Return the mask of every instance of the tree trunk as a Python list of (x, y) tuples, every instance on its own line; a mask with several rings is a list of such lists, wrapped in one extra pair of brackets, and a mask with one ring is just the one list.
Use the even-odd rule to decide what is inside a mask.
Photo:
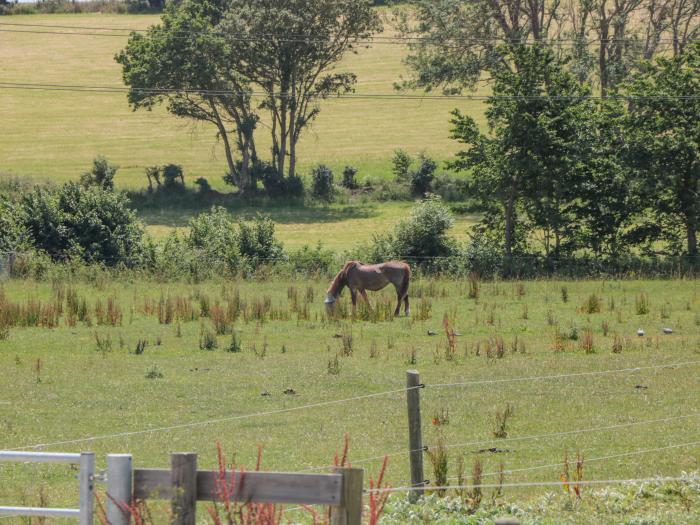
[(688, 255), (695, 258), (698, 254), (697, 243), (697, 229), (696, 222), (694, 218), (687, 218), (686, 222), (687, 240), (687, 247)]
[(512, 196), (509, 196), (506, 201), (504, 208), (505, 230), (505, 235), (504, 250), (505, 256), (509, 261), (512, 256), (512, 249), (515, 225), (514, 220), (514, 200)]
[(608, 20), (601, 20), (600, 35), (600, 44), (598, 62), (599, 67), (600, 89), (601, 97), (605, 98), (607, 94), (608, 80), (607, 53), (609, 46), (608, 38), (609, 34)]

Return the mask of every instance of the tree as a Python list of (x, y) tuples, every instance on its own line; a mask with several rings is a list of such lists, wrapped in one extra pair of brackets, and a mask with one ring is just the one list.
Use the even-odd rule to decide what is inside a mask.
[[(169, 112), (179, 117), (215, 125), (218, 138), (222, 141), (231, 179), (242, 193), (252, 189), (254, 182), (250, 176), (250, 163), (256, 156), (254, 133), (259, 117), (252, 103), (252, 89), (250, 80), (233, 67), (238, 59), (227, 44), (219, 26), (229, 4), (224, 0), (184, 0), (168, 3), (160, 25), (153, 26), (144, 34), (132, 33), (126, 47), (114, 58), (121, 64), (124, 83), (130, 88), (128, 98), (131, 108), (151, 110), (155, 105), (166, 104)], [(237, 163), (233, 155), (238, 152), (242, 159)]]
[(576, 199), (572, 205), (577, 225), (578, 246), (589, 249), (598, 257), (606, 255), (616, 257), (625, 253), (640, 240), (640, 184), (627, 162), (628, 140), (626, 129), (627, 111), (619, 100), (612, 98), (590, 103), (588, 117), (582, 123), (579, 148), (579, 168), (581, 175), (578, 179), (578, 185), (575, 189)]
[[(569, 66), (582, 84), (596, 71), (602, 97), (615, 90), (631, 72), (637, 70), (640, 61), (672, 50), (675, 55), (689, 42), (700, 35), (700, 0), (502, 0), (418, 0), (415, 11), (398, 11), (397, 22), (403, 35), (414, 39), (409, 46), (410, 51), (405, 61), (412, 73), (410, 78), (399, 83), (399, 87), (429, 89), (440, 87), (449, 93), (472, 87), (489, 78), (484, 73), (507, 64), (496, 50), (502, 44), (542, 43), (549, 46), (561, 57), (572, 58)], [(664, 43), (671, 40), (672, 47)]]
[(86, 187), (94, 186), (104, 190), (112, 191), (114, 188), (114, 178), (119, 166), (110, 164), (104, 156), (98, 156), (93, 161), (93, 166), (91, 170), (83, 173), (80, 179), (82, 185)]
[(280, 175), (284, 174), (288, 156), (288, 176), (296, 175), (297, 143), (302, 133), (320, 112), (319, 101), (335, 95), (343, 94), (352, 90), (357, 78), (354, 73), (332, 71), (347, 52), (353, 51), (359, 40), (366, 39), (381, 28), (380, 22), (370, 3), (364, 0), (230, 0), (220, 28), (232, 60), (230, 66), (266, 94), (260, 108), (269, 112), (272, 147), (272, 164)]
[[(589, 89), (577, 81), (544, 45), (503, 47), (502, 52), (515, 67), (517, 73), (505, 66), (494, 70), (493, 94), (488, 101), (489, 107), (486, 113), (490, 134), (482, 134), (473, 119), (457, 111), (453, 113), (453, 137), (467, 146), (452, 164), (455, 169), (472, 171), (472, 189), (490, 211), (485, 225), (492, 228), (501, 224), (504, 255), (510, 258), (524, 232), (519, 233), (519, 213), (528, 219), (528, 226), (543, 234), (543, 246), (547, 255), (556, 255), (574, 248), (576, 221), (573, 205), (576, 199), (576, 189), (580, 175), (579, 143), (582, 123), (590, 109), (587, 104)], [(502, 222), (495, 219), (494, 212), (502, 218)]]
[(414, 77), (402, 83), (402, 87), (430, 89), (439, 86), (450, 92), (474, 87), (482, 77), (482, 72), (506, 65), (498, 48), (503, 44), (514, 44), (530, 41), (546, 40), (560, 23), (561, 0), (532, 0), (525, 2), (521, 0), (478, 0), (474, 1), (458, 0), (422, 0), (417, 3), (416, 13), (399, 12), (399, 26), (404, 36), (420, 39), (412, 45), (406, 63), (414, 73)]
[[(658, 58), (653, 62), (647, 63), (643, 70), (635, 75), (626, 87), (626, 94), (633, 98), (627, 127), (631, 142), (630, 161), (643, 181), (646, 194), (645, 202), (647, 211), (653, 215), (653, 224), (668, 241), (672, 251), (680, 251), (677, 239), (685, 237), (685, 252), (691, 256), (698, 256), (697, 230), (700, 224), (700, 102), (697, 95), (700, 84), (700, 42), (695, 42), (673, 58)], [(679, 226), (683, 229), (683, 233), (678, 232)]]

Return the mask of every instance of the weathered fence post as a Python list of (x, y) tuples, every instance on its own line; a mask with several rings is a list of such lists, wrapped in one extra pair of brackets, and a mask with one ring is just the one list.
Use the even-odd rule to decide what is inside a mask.
[(129, 454), (108, 454), (107, 459), (107, 517), (110, 525), (130, 525), (130, 513), (124, 506), (132, 504), (133, 469), (132, 464), (132, 456)]
[[(413, 487), (423, 487), (425, 480), (423, 466), (423, 449), (421, 427), (420, 402), (420, 381), (419, 372), (415, 370), (407, 370), (407, 400), (408, 416), (409, 438), (409, 450), (411, 477), (411, 482)], [(422, 495), (424, 490), (420, 489), (409, 493), (409, 500), (414, 502)]]
[(363, 469), (355, 468), (346, 468), (336, 467), (333, 472), (342, 474), (342, 482), (341, 505), (332, 509), (332, 516), (331, 525), (362, 525), (363, 495)]
[(196, 519), (197, 483), (197, 453), (173, 453), (171, 456), (171, 484), (173, 492), (171, 505), (172, 513), (172, 525), (195, 525)]
[(80, 454), (79, 469), (79, 525), (93, 525), (94, 500), (94, 468), (95, 462), (94, 453), (88, 452)]

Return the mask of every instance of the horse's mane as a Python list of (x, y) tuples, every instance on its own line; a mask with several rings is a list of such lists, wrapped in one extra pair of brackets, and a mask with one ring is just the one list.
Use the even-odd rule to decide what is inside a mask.
[(353, 267), (358, 264), (358, 261), (348, 261), (343, 267), (336, 275), (331, 283), (330, 287), (328, 288), (327, 293), (337, 296), (339, 292), (347, 283), (347, 272)]

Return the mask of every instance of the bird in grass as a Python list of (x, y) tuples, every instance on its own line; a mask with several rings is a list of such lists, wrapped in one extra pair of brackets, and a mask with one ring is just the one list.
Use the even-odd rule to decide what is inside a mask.
[(637, 334), (639, 337), (643, 337), (645, 334), (644, 330), (640, 328), (640, 329), (637, 330)]
[(665, 334), (669, 334), (673, 333), (673, 330), (671, 328), (665, 327), (667, 328), (663, 328), (663, 333)]

